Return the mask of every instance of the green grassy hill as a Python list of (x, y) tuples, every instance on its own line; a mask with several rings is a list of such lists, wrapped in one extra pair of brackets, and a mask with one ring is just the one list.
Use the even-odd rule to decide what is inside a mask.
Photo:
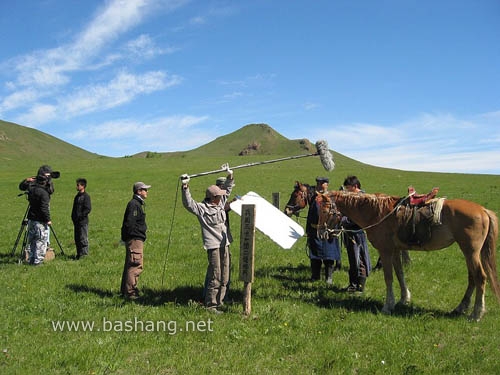
[(0, 120), (0, 160), (9, 160), (38, 158), (42, 155), (46, 155), (50, 158), (58, 159), (63, 158), (67, 159), (94, 158), (98, 156), (38, 130), (13, 123)]
[(294, 140), (290, 140), (277, 132), (266, 124), (251, 124), (245, 126), (238, 130), (229, 134), (219, 137), (213, 141), (194, 150), (192, 152), (197, 154), (224, 155), (238, 155), (242, 156), (249, 155), (294, 155), (302, 153), (304, 154), (316, 152), (315, 146), (308, 139)]

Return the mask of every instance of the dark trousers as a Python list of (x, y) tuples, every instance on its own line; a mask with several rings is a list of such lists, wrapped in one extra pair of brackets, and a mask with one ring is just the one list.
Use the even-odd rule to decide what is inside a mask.
[(351, 244), (348, 244), (351, 246), (347, 246), (347, 253), (349, 261), (349, 283), (352, 285), (358, 285), (361, 280), (365, 280), (367, 276), (366, 266), (364, 262), (363, 257), (360, 256), (360, 252), (358, 247)]
[(76, 248), (77, 253), (77, 257), (88, 255), (88, 224), (74, 224), (74, 237)]

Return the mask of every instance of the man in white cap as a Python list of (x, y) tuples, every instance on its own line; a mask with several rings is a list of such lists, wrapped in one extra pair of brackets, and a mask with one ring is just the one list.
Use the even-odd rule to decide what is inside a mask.
[(133, 196), (126, 208), (121, 229), (121, 239), (125, 242), (126, 253), (124, 267), (121, 284), (121, 293), (126, 299), (133, 300), (139, 298), (139, 291), (137, 287), (138, 279), (143, 270), (143, 251), (147, 228), (146, 222), (145, 201), (148, 195), (148, 190), (151, 186), (141, 182), (136, 182), (133, 186)]
[(228, 235), (228, 229), (226, 223), (226, 212), (224, 208), (224, 204), (233, 187), (233, 173), (227, 165), (228, 176), (225, 182), (226, 191), (215, 185), (209, 186), (206, 191), (205, 198), (202, 202), (196, 202), (191, 196), (189, 185), (190, 178), (187, 174), (181, 175), (182, 189), (182, 198), (184, 207), (193, 214), (196, 215), (200, 224), (204, 248), (207, 252), (208, 264), (206, 276), (208, 282), (205, 297), (205, 305), (207, 309), (216, 313), (221, 313), (220, 307), (222, 306), (230, 276), (230, 252), (229, 247), (231, 240)]

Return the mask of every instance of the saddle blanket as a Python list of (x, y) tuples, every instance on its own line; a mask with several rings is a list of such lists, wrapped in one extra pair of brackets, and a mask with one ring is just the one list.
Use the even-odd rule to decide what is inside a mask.
[(304, 231), (303, 227), (278, 209), (272, 204), (254, 192), (251, 191), (230, 204), (231, 209), (236, 213), (241, 216), (242, 205), (247, 204), (255, 205), (255, 227), (284, 249), (290, 249), (298, 239), (304, 235)]
[(428, 201), (425, 206), (410, 206), (408, 205), (399, 207), (396, 215), (399, 221), (397, 234), (399, 239), (403, 242), (412, 245), (416, 244), (421, 246), (430, 240), (432, 235), (432, 226), (441, 225), (441, 214), (445, 198), (435, 198)]

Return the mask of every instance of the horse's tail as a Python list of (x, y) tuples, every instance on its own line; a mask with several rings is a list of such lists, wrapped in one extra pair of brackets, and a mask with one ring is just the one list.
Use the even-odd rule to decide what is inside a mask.
[(488, 215), (489, 221), (488, 232), (481, 250), (481, 261), (489, 280), (492, 289), (500, 304), (500, 285), (498, 279), (496, 261), (496, 242), (498, 235), (498, 219), (495, 213), (491, 210), (485, 209), (486, 214)]

